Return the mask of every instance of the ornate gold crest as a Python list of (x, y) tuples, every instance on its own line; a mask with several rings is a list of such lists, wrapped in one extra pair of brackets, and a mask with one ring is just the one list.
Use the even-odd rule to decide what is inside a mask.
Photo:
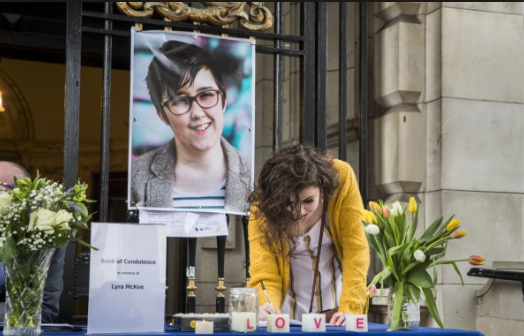
[(264, 6), (264, 2), (202, 2), (206, 9), (190, 7), (188, 2), (116, 2), (117, 6), (121, 12), (129, 16), (150, 18), (155, 12), (167, 19), (176, 22), (205, 23), (215, 26), (220, 26), (229, 25), (238, 20), (240, 25), (249, 30), (266, 30), (273, 25), (274, 19), (271, 11)]

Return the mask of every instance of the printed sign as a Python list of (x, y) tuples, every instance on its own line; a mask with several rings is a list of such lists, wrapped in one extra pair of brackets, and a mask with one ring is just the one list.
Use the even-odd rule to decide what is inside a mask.
[(156, 211), (142, 210), (139, 213), (139, 220), (141, 224), (162, 224), (166, 225), (166, 235), (169, 237), (200, 237), (221, 236), (228, 235), (227, 223), (225, 214), (221, 213), (204, 213), (182, 212)]
[(92, 223), (91, 232), (91, 244), (100, 250), (91, 252), (90, 267), (89, 317), (87, 333), (144, 333), (153, 332), (160, 333), (164, 332), (165, 287), (166, 267), (166, 234), (164, 225), (148, 225), (105, 223)]

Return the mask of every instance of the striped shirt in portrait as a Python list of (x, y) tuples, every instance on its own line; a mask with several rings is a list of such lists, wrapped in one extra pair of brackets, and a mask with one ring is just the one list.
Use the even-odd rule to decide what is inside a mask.
[(225, 192), (226, 180), (224, 180), (218, 187), (210, 191), (203, 193), (192, 193), (186, 192), (173, 188), (173, 192), (172, 197), (173, 201), (172, 204), (173, 208), (190, 209), (224, 209), (225, 205)]

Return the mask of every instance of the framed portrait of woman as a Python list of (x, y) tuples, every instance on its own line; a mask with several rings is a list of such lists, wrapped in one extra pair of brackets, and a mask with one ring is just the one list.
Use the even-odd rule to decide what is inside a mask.
[(246, 199), (253, 186), (254, 146), (254, 82), (255, 60), (254, 41), (184, 32), (160, 31), (139, 31), (133, 28), (132, 35), (129, 165), (128, 209), (139, 209), (210, 212), (244, 214), (248, 211)]

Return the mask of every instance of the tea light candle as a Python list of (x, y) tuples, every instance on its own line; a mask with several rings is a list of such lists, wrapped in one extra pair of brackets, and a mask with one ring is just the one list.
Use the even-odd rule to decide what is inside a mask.
[(267, 316), (267, 330), (268, 332), (277, 333), (287, 333), (290, 331), (289, 326), (289, 314), (271, 314)]
[(363, 314), (346, 314), (346, 331), (364, 332), (368, 332), (368, 326), (367, 315)]
[(214, 322), (212, 321), (207, 321), (203, 320), (201, 321), (196, 321), (195, 330), (195, 334), (213, 334), (214, 326)]
[(303, 314), (302, 317), (302, 331), (307, 332), (318, 332), (316, 331), (325, 332), (326, 330), (326, 318), (325, 314)]
[(256, 321), (256, 312), (232, 312), (231, 323), (231, 331), (238, 332), (254, 332), (257, 330)]

